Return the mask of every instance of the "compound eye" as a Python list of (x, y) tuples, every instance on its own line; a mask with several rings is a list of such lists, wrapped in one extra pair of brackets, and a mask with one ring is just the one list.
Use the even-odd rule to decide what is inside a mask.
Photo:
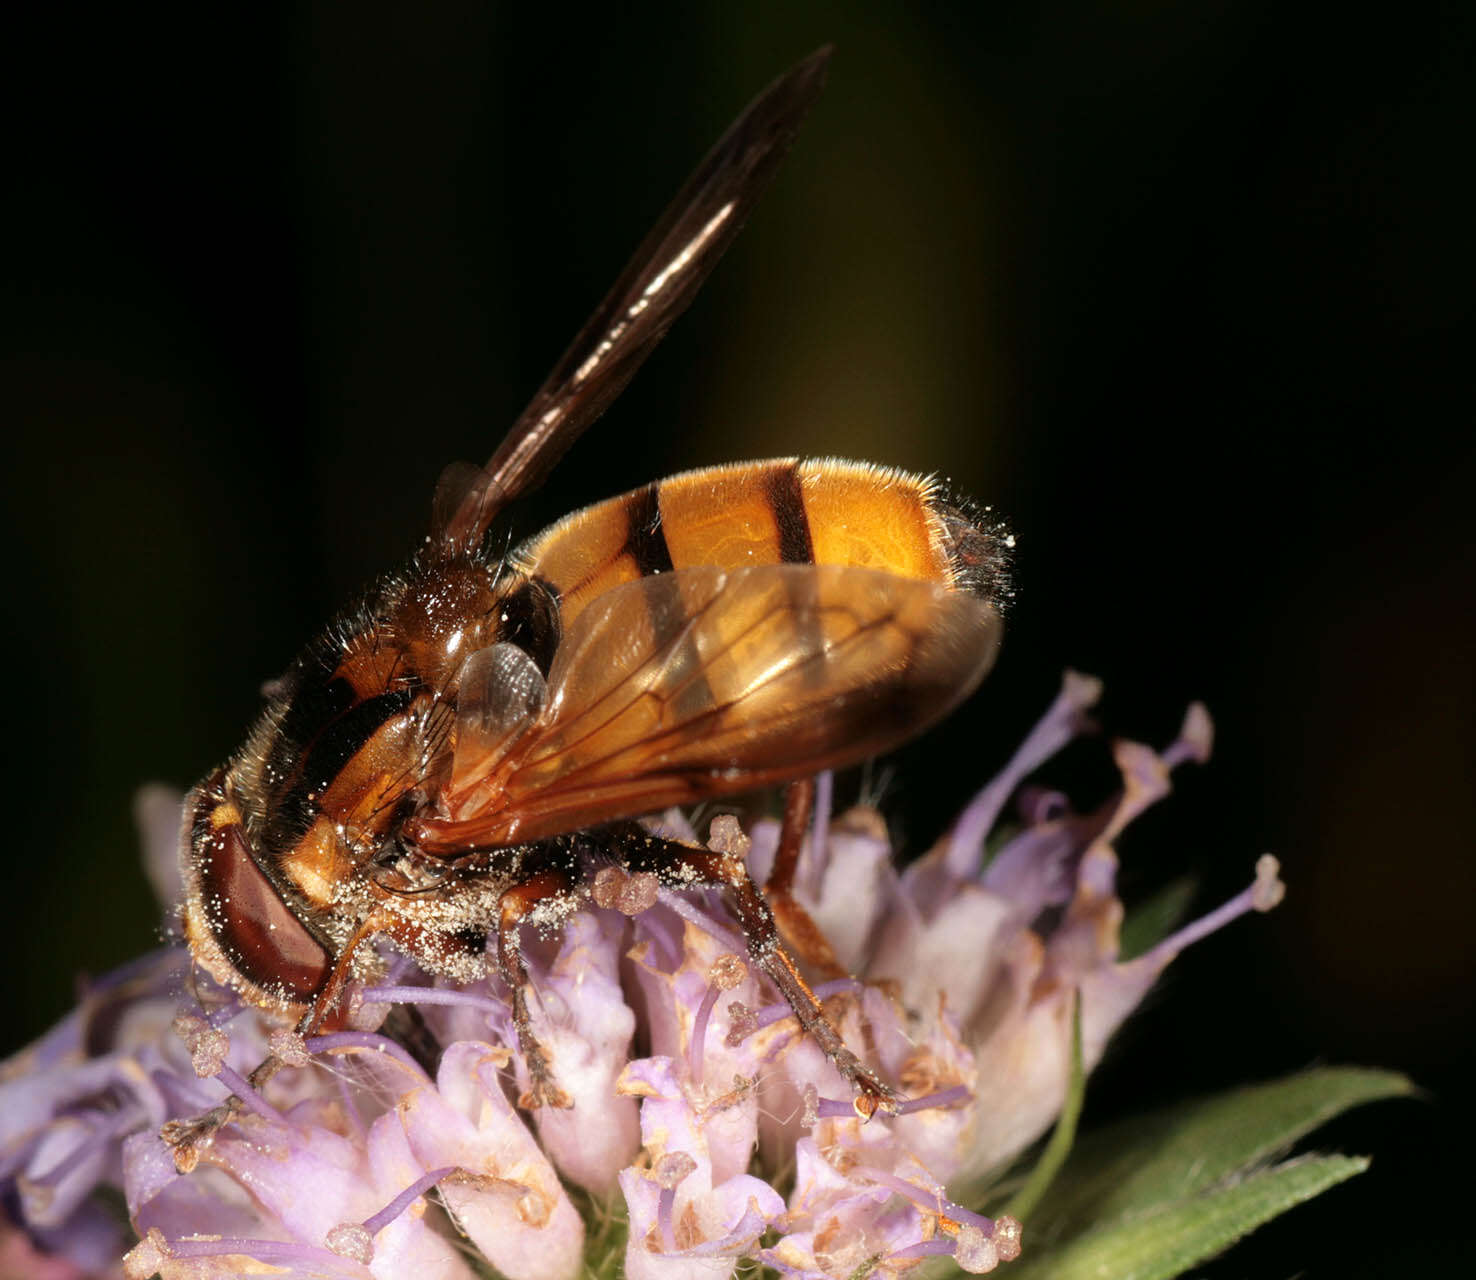
[(208, 794), (215, 788), (202, 788), (191, 828), (197, 905), (222, 954), (241, 979), (296, 1003), (309, 1001), (324, 981), (330, 966), (330, 955), (292, 911), (252, 856), (239, 811), (230, 800)]

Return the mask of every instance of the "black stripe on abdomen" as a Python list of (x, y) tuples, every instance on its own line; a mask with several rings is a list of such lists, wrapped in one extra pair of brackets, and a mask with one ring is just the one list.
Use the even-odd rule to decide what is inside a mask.
[(659, 501), (660, 482), (654, 482), (630, 495), (626, 507), (628, 529), (625, 552), (631, 556), (640, 574), (644, 576), (672, 571), (674, 567), (664, 531)]
[(559, 593), (552, 583), (540, 577), (526, 578), (501, 599), (497, 640), (514, 643), (528, 653), (543, 676), (548, 676), (562, 633), (559, 606)]
[(780, 560), (785, 563), (814, 563), (814, 551), (809, 522), (803, 496), (798, 461), (792, 461), (771, 469), (764, 477), (764, 493), (771, 510), (778, 535)]

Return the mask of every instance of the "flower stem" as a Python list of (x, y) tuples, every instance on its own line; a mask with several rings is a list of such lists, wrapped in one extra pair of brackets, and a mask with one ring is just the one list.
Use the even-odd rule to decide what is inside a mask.
[(1009, 1203), (1006, 1212), (1015, 1219), (1027, 1220), (1038, 1204), (1066, 1161), (1073, 1144), (1084, 1097), (1087, 1074), (1083, 1062), (1081, 996), (1079, 987), (1072, 1001), (1072, 1034), (1071, 1071), (1066, 1093), (1058, 1120), (1049, 1142), (1025, 1183)]

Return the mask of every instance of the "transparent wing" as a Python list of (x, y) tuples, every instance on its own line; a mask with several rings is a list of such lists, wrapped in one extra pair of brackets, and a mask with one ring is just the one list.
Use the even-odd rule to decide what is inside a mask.
[(976, 686), (994, 660), (1000, 636), (999, 615), (987, 602), (926, 582), (855, 567), (783, 564), (728, 570), (691, 568), (632, 581), (605, 594), (581, 612), (554, 660), (544, 712), (474, 795), (449, 796), (450, 817), (420, 822), (414, 836), (431, 853), (528, 840), (846, 765), (895, 747), (947, 712)]
[(471, 654), (458, 671), (456, 703), (457, 713), (452, 779), (484, 775), (491, 772), (523, 734), (533, 727), (547, 700), (546, 684), (533, 659), (519, 646), (504, 641)]
[(571, 444), (613, 401), (692, 299), (763, 194), (821, 90), (831, 50), (823, 48), (803, 61), (758, 96), (705, 157), (639, 247), (616, 282), (571, 344), (479, 475), (464, 463), (442, 483), (432, 536), (452, 548), (474, 545), (504, 504), (539, 484)]

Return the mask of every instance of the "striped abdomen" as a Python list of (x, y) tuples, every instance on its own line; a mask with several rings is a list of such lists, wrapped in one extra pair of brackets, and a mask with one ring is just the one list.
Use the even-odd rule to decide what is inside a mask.
[(876, 569), (1000, 600), (1006, 593), (1002, 540), (941, 499), (930, 479), (870, 464), (836, 460), (781, 459), (708, 468), (679, 474), (572, 514), (522, 546), (514, 556), (518, 567), (557, 592), (566, 629), (589, 603), (612, 588), (647, 575), (700, 566), (735, 568), (765, 564), (826, 564)]

